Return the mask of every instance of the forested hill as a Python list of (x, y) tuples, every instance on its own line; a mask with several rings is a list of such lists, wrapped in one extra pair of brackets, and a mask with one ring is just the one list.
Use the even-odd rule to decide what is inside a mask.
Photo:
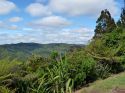
[(50, 52), (56, 51), (60, 53), (63, 53), (73, 49), (74, 48), (78, 48), (84, 46), (84, 45), (67, 44), (61, 43), (56, 43), (46, 44), (30, 43), (19, 43), (17, 44), (10, 44), (0, 45), (0, 59), (4, 59), (7, 58), (12, 59), (12, 60), (16, 58), (17, 59), (23, 61), (24, 61), (30, 56), (33, 54), (37, 55), (38, 56), (42, 56), (47, 57), (52, 53)]

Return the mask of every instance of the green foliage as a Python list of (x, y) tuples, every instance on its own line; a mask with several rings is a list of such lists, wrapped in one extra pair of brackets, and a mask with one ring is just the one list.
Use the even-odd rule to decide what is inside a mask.
[(7, 61), (9, 60), (1, 60), (0, 63), (0, 76), (7, 75), (11, 73), (14, 73), (14, 69), (15, 71), (17, 67), (18, 69), (17, 65), (21, 63), (17, 62), (11, 62), (13, 63), (9, 62)]
[[(6, 59), (7, 60), (1, 60), (0, 63), (0, 84), (1, 88), (0, 86), (0, 92), (3, 93), (14, 93), (14, 90), (17, 88), (14, 87), (15, 85), (15, 78), (13, 78), (18, 76), (17, 73), (19, 73), (21, 69), (20, 66), (20, 62), (14, 61), (10, 62)], [(11, 92), (12, 85), (13, 87), (13, 89)], [(10, 88), (7, 88), (8, 87)]]
[(67, 67), (69, 66), (65, 58), (64, 60), (62, 60), (53, 64), (50, 68), (46, 68), (46, 74), (44, 75), (42, 75), (42, 79), (40, 79), (39, 87), (38, 88), (37, 93), (61, 93), (67, 91), (67, 92), (72, 90), (73, 86), (71, 82), (73, 81), (70, 79), (70, 73), (68, 73), (69, 68)]
[(101, 38), (97, 39), (99, 38), (93, 40), (87, 47), (85, 51), (91, 56), (103, 64), (107, 64), (111, 67), (111, 71), (115, 73), (119, 72), (124, 70), (125, 69), (121, 66), (124, 65), (125, 55), (125, 46), (124, 48), (125, 44), (124, 42), (125, 40), (125, 34), (124, 30), (119, 31), (119, 29), (117, 29), (111, 33), (104, 34)]
[(31, 56), (26, 64), (26, 67), (28, 71), (35, 71), (39, 68), (43, 68), (48, 67), (48, 66), (50, 63), (50, 59), (48, 58), (43, 57), (39, 57), (35, 55)]
[(93, 58), (85, 54), (85, 51), (81, 50), (82, 51), (76, 51), (70, 54), (67, 55), (69, 55), (68, 57), (68, 61), (70, 64), (70, 69), (71, 77), (74, 79), (75, 87), (80, 86), (86, 84), (86, 83), (94, 80), (94, 74), (95, 76), (94, 68), (96, 64), (96, 63)]
[[(96, 64), (94, 60), (88, 56), (82, 56), (82, 51), (74, 53), (72, 57), (70, 56), (68, 57), (66, 56), (64, 57), (58, 61), (53, 62), (50, 64), (46, 63), (48, 64), (44, 66), (42, 65), (47, 62), (45, 59), (37, 57), (32, 58), (32, 61), (30, 58), (30, 64), (29, 62), (25, 64), (16, 64), (17, 66), (15, 67), (20, 67), (18, 72), (18, 69), (16, 69), (12, 74), (10, 69), (8, 69), (7, 75), (1, 75), (0, 80), (1, 80), (1, 84), (2, 86), (6, 86), (12, 90), (16, 89), (16, 91), (14, 92), (21, 93), (63, 93), (67, 92), (68, 93), (72, 93), (73, 88), (77, 88), (89, 82), (89, 79), (92, 79), (92, 76), (90, 75), (94, 75), (93, 68), (94, 70), (95, 64)], [(14, 62), (10, 62), (10, 63), (12, 66), (12, 68), (15, 68)], [(10, 65), (7, 67), (11, 67)], [(75, 59), (72, 60), (72, 58), (73, 58)], [(80, 54), (79, 55), (79, 56), (76, 55)], [(4, 64), (6, 63), (5, 61)], [(6, 65), (8, 65), (7, 63)], [(73, 64), (72, 62), (73, 61)], [(8, 74), (9, 73), (11, 74)]]
[(0, 86), (0, 93), (15, 93), (15, 90), (11, 90), (9, 89), (4, 86)]
[(55, 58), (59, 56), (59, 55), (57, 51), (53, 51), (51, 54), (51, 58), (53, 59), (57, 59)]

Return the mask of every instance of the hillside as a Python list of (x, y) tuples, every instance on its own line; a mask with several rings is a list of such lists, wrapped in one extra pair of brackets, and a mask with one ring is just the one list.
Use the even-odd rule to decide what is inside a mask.
[[(104, 80), (99, 80), (91, 84), (89, 85), (91, 86), (82, 89), (74, 93), (94, 93), (92, 92), (96, 93), (94, 92), (99, 93), (110, 93), (111, 91), (115, 91), (112, 93), (125, 93), (125, 72), (121, 73), (117, 75), (114, 75)], [(123, 92), (120, 92), (121, 91)]]
[(0, 59), (3, 59), (8, 58), (12, 60), (16, 58), (17, 59), (23, 61), (24, 61), (30, 56), (33, 54), (40, 56), (48, 57), (51, 53), (52, 51), (56, 51), (60, 53), (64, 53), (68, 51), (73, 48), (77, 48), (83, 46), (83, 45), (67, 44), (62, 43), (56, 44), (57, 43), (49, 44), (45, 44), (29, 43), (20, 43), (16, 44), (10, 44), (0, 45)]

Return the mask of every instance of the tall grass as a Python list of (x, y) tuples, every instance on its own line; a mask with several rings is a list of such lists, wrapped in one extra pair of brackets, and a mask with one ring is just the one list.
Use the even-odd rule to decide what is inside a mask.
[(46, 71), (37, 81), (38, 86), (33, 89), (35, 91), (37, 92), (35, 93), (63, 93), (68, 92), (66, 93), (71, 93), (73, 87), (73, 83), (74, 84), (72, 79), (70, 79), (70, 74), (68, 72), (69, 68), (68, 67), (68, 63), (66, 59), (64, 60), (60, 60), (60, 62), (56, 62), (50, 67), (48, 67), (47, 66)]

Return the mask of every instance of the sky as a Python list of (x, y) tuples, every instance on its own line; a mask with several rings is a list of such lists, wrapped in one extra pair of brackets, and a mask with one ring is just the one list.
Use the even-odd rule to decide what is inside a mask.
[(96, 25), (96, 21), (98, 17), (100, 14), (101, 10), (106, 9), (108, 9), (112, 15), (113, 18), (117, 21), (119, 18), (121, 11), (121, 7), (123, 7), (123, 0), (0, 0), (0, 44), (7, 44), (24, 42), (25, 43), (31, 43), (31, 42), (44, 44), (51, 43), (58, 43), (79, 44), (86, 44), (90, 41), (94, 34), (94, 30)]

